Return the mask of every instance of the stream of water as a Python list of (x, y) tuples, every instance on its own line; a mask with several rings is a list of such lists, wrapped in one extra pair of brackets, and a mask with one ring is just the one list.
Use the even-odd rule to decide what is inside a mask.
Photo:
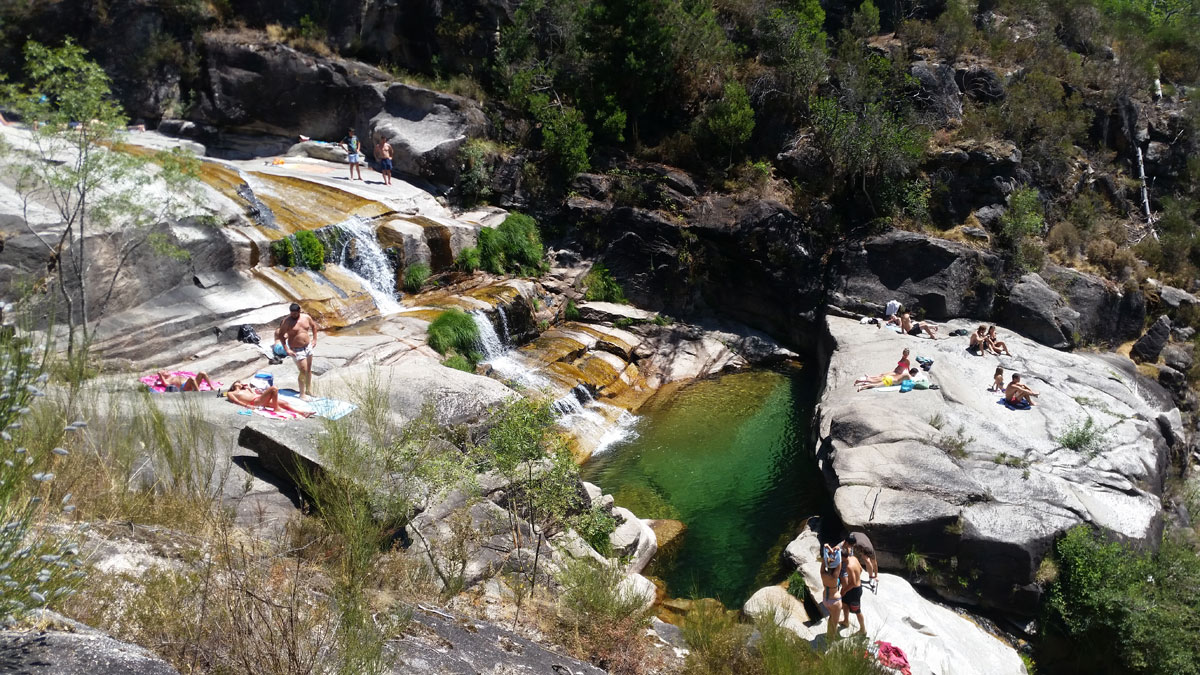
[(675, 554), (658, 556), (647, 573), (665, 580), (672, 597), (714, 597), (736, 608), (757, 588), (777, 581), (788, 572), (779, 565), (783, 546), (793, 537), (802, 519), (829, 510), (826, 493), (818, 470), (810, 458), (810, 427), (816, 395), (814, 378), (802, 371), (789, 375), (759, 369), (698, 381), (677, 391), (656, 396), (638, 411), (637, 434), (592, 458), (582, 469), (584, 479), (596, 484), (640, 517), (680, 519), (688, 527)]
[(339, 257), (339, 264), (352, 275), (359, 277), (364, 288), (372, 297), (380, 314), (389, 314), (401, 311), (402, 307), (396, 299), (395, 271), (379, 243), (374, 226), (361, 218), (351, 217), (336, 226), (348, 236)]

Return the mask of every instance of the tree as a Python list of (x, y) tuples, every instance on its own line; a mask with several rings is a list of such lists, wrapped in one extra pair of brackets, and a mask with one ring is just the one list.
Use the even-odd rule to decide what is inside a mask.
[(719, 146), (728, 151), (729, 163), (732, 164), (733, 155), (735, 151), (749, 140), (755, 126), (754, 111), (751, 107), (748, 95), (743, 85), (735, 80), (725, 83), (723, 97), (709, 106), (701, 122), (705, 130)]
[[(43, 243), (50, 257), (48, 264), (65, 307), (69, 356), (73, 359), (86, 354), (92, 331), (102, 316), (122, 268), (146, 247), (177, 258), (187, 254), (171, 246), (165, 238), (152, 236), (150, 227), (182, 213), (191, 200), (190, 189), (198, 172), (198, 159), (183, 151), (135, 152), (121, 148), (119, 133), (126, 124), (118, 104), (112, 100), (108, 77), (98, 65), (87, 58), (85, 50), (69, 40), (55, 49), (30, 40), (24, 49), (26, 85), (10, 87), (4, 92), (7, 105), (33, 124), (31, 134), (20, 139), (12, 154), (17, 170), (17, 189), (23, 200), (25, 227)], [(29, 222), (34, 208), (47, 207), (62, 221), (56, 226), (39, 230)], [(93, 250), (100, 245), (112, 250), (115, 261), (108, 270), (98, 266)]]

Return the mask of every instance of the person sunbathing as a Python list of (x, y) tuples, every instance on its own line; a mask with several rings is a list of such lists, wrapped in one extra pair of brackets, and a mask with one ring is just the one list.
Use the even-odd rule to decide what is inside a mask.
[(984, 345), (991, 353), (999, 355), (1002, 351), (1004, 355), (1011, 356), (1009, 351), (1005, 342), (999, 340), (996, 331), (996, 326), (993, 325), (988, 328), (984, 341)]
[(205, 372), (200, 372), (193, 376), (186, 377), (181, 375), (172, 374), (164, 371), (155, 372), (155, 385), (163, 387), (167, 392), (190, 391), (200, 391), (200, 383), (206, 384), (210, 390), (217, 389), (213, 382)]
[(905, 312), (901, 317), (900, 324), (902, 331), (907, 334), (913, 336), (920, 336), (922, 332), (926, 333), (932, 340), (937, 340), (936, 332), (938, 331), (938, 327), (931, 322), (913, 321), (909, 312)]
[(891, 376), (893, 378), (897, 377), (911, 368), (909, 358), (910, 350), (904, 347), (901, 357), (893, 371), (875, 376), (864, 375), (856, 380), (854, 384), (858, 385), (865, 384), (878, 384), (885, 377)]
[(861, 384), (857, 390), (859, 392), (869, 389), (880, 387), (892, 386), (894, 384), (900, 384), (905, 381), (913, 379), (920, 371), (916, 368), (912, 368), (907, 372), (896, 375), (886, 375), (878, 382), (869, 382)]
[(1004, 393), (1005, 401), (1011, 405), (1026, 405), (1031, 406), (1036, 405), (1032, 399), (1040, 395), (1029, 387), (1021, 383), (1021, 378), (1019, 374), (1014, 373), (1011, 380)]
[(975, 332), (971, 333), (969, 341), (968, 350), (982, 357), (986, 344), (986, 326), (980, 325)]
[(298, 409), (280, 395), (277, 387), (271, 386), (259, 393), (250, 384), (238, 381), (232, 384), (225, 396), (228, 400), (240, 406), (253, 409), (262, 409), (272, 411), (278, 414), (285, 410), (306, 417), (313, 415), (312, 411)]

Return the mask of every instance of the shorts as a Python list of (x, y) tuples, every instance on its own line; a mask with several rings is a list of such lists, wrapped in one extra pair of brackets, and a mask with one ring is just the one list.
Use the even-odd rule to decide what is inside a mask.
[(863, 592), (861, 585), (847, 591), (843, 594), (842, 601), (850, 613), (859, 614), (861, 611), (861, 600)]
[(393, 163), (391, 159), (380, 159), (381, 171), (391, 171), (393, 168)]
[(881, 381), (884, 387), (892, 386), (894, 380), (892, 376), (884, 376)]
[(357, 153), (349, 153), (348, 156), (348, 164), (354, 165), (360, 163), (360, 155)]
[(164, 390), (165, 392), (174, 393), (182, 392), (183, 390), (180, 385), (171, 384), (166, 386)]
[(315, 345), (309, 344), (306, 348), (295, 351), (292, 358), (298, 363), (313, 355), (315, 349)]
[(909, 329), (908, 334), (912, 336), (920, 336), (922, 332), (921, 324), (916, 323)]

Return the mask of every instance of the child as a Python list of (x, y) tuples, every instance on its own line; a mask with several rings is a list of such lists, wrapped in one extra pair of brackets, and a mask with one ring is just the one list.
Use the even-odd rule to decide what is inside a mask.
[(990, 392), (998, 392), (1004, 390), (1004, 372), (1002, 367), (997, 367), (994, 377), (993, 385), (987, 390)]

